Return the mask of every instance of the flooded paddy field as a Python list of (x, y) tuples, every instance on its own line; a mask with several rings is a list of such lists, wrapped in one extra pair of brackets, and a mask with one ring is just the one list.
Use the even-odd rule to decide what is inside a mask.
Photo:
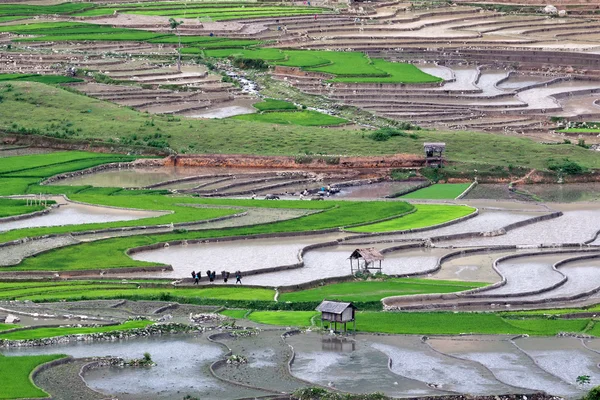
[[(328, 332), (294, 331), (259, 324), (249, 330), (242, 327), (232, 330), (215, 329), (214, 321), (212, 330), (194, 334), (178, 334), (92, 342), (76, 342), (46, 346), (2, 348), (1, 353), (6, 356), (16, 356), (63, 353), (75, 358), (72, 367), (53, 367), (34, 377), (36, 384), (61, 398), (76, 398), (70, 387), (79, 388), (82, 383), (94, 392), (123, 399), (138, 400), (146, 398), (169, 399), (188, 395), (210, 399), (239, 399), (292, 391), (299, 388), (317, 385), (352, 393), (366, 393), (381, 392), (388, 396), (400, 398), (468, 393), (472, 395), (525, 394), (542, 391), (570, 399), (579, 398), (589, 387), (575, 384), (576, 376), (588, 375), (596, 379), (599, 356), (594, 349), (599, 348), (598, 339), (587, 339), (548, 337), (519, 337), (500, 335), (433, 336), (360, 334), (343, 336), (331, 336)], [(147, 368), (97, 367), (79, 374), (80, 368), (96, 357), (139, 358), (145, 352), (149, 352), (156, 366)], [(228, 351), (245, 358), (247, 362), (236, 365), (223, 362), (228, 356)], [(58, 378), (66, 385), (62, 389), (53, 384)], [(86, 398), (99, 398), (91, 391)], [(360, 374), (353, 373), (358, 368), (362, 369)]]
[(9, 230), (36, 227), (45, 227), (109, 222), (118, 221), (127, 221), (145, 218), (157, 217), (165, 214), (167, 212), (161, 212), (130, 209), (120, 209), (66, 201), (62, 198), (52, 198), (57, 201), (59, 206), (55, 208), (51, 208), (48, 213), (38, 216), (12, 221), (0, 222), (0, 232)]
[(157, 337), (102, 343), (82, 343), (3, 351), (4, 355), (24, 355), (61, 353), (80, 358), (111, 356), (129, 359), (141, 357), (144, 352), (149, 352), (158, 366), (151, 368), (132, 368), (110, 367), (93, 369), (85, 373), (84, 380), (90, 388), (106, 395), (112, 395), (122, 399), (140, 400), (149, 398), (158, 399), (169, 399), (182, 397), (186, 394), (212, 399), (252, 397), (267, 394), (258, 390), (249, 389), (226, 383), (212, 376), (207, 368), (225, 354), (224, 349), (216, 343), (209, 342), (205, 336), (178, 337)]
[(179, 192), (194, 193), (204, 196), (236, 196), (249, 197), (254, 194), (258, 196), (269, 194), (276, 194), (282, 196), (299, 196), (305, 189), (313, 195), (326, 186), (338, 186), (343, 190), (339, 193), (340, 197), (353, 197), (353, 192), (358, 189), (357, 198), (366, 197), (366, 190), (373, 189), (369, 197), (374, 198), (389, 196), (418, 184), (420, 182), (378, 182), (381, 171), (344, 169), (338, 170), (315, 170), (287, 169), (277, 170), (265, 168), (197, 167), (166, 166), (160, 167), (109, 169), (53, 181), (53, 185), (83, 186), (88, 185), (99, 187), (141, 188), (166, 189)]
[[(377, 336), (362, 334), (352, 338), (337, 338), (315, 333), (306, 333), (289, 337), (286, 341), (293, 346), (297, 354), (291, 371), (294, 375), (306, 380), (323, 385), (330, 385), (341, 390), (357, 393), (369, 393), (377, 390), (394, 397), (432, 396), (453, 393), (485, 394), (494, 393), (525, 393), (543, 390), (556, 395), (573, 398), (581, 395), (585, 389), (577, 385), (570, 375), (592, 371), (596, 368), (593, 362), (583, 364), (567, 376), (558, 376), (540, 361), (544, 357), (541, 349), (553, 350), (556, 346), (562, 348), (564, 357), (569, 353), (575, 362), (577, 355), (584, 355), (583, 361), (595, 355), (585, 348), (578, 339), (560, 338), (527, 338), (512, 340), (508, 336), (430, 337), (425, 341), (416, 336)], [(349, 376), (346, 371), (359, 365), (364, 372), (356, 376)], [(539, 353), (527, 352), (521, 348), (523, 344), (540, 349)]]

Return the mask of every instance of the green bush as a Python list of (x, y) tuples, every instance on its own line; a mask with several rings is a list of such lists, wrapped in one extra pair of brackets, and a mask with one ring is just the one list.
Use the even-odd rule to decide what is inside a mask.
[[(408, 134), (398, 129), (386, 127), (387, 128), (382, 128), (377, 130), (368, 136), (373, 140), (378, 141), (386, 141), (393, 137), (407, 137), (413, 139), (418, 139), (418, 136), (415, 134)], [(402, 123), (402, 129), (411, 129), (413, 125)]]
[(589, 391), (584, 398), (584, 400), (600, 400), (600, 386), (596, 386)]
[(551, 163), (548, 168), (552, 171), (561, 172), (567, 175), (579, 175), (584, 173), (588, 170), (576, 162), (565, 159), (558, 162)]
[(232, 60), (232, 64), (236, 67), (242, 69), (251, 69), (264, 70), (268, 69), (268, 65), (266, 61), (261, 59), (257, 59), (237, 57)]

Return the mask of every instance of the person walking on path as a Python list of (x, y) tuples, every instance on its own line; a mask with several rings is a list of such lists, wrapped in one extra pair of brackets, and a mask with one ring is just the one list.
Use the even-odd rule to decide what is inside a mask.
[(230, 275), (230, 272), (226, 271), (225, 270), (224, 283), (227, 283)]
[(196, 273), (197, 272), (193, 271), (191, 273), (193, 279), (195, 279), (196, 275)]
[(216, 271), (212, 271), (211, 276), (211, 277), (210, 281), (213, 282), (214, 282), (214, 281), (216, 277)]
[(194, 280), (195, 278), (195, 283), (193, 284), (197, 285), (199, 284), (200, 278), (200, 271), (195, 275)]
[(236, 284), (242, 284), (241, 280), (242, 276), (240, 271), (238, 271), (240, 270), (236, 271), (235, 275), (236, 279)]

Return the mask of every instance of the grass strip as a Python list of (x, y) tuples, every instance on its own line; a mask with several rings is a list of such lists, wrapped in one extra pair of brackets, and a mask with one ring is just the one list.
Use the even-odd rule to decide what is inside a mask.
[(488, 285), (487, 283), (464, 282), (454, 281), (440, 281), (427, 279), (405, 278), (394, 278), (380, 281), (361, 281), (333, 284), (296, 292), (282, 293), (278, 300), (282, 302), (301, 302), (331, 300), (359, 302), (378, 301), (386, 297), (420, 294), (439, 293), (449, 293), (467, 290)]
[(435, 200), (442, 199), (454, 199), (464, 192), (470, 185), (469, 183), (460, 183), (458, 184), (435, 184), (401, 196), (404, 199), (431, 199)]
[(119, 331), (143, 328), (153, 323), (152, 321), (144, 320), (138, 320), (134, 321), (128, 321), (118, 325), (103, 326), (95, 327), (51, 327), (31, 329), (9, 332), (0, 333), (0, 339), (9, 340), (30, 340), (48, 338), (70, 335), (101, 333), (105, 333), (115, 331)]
[(444, 223), (472, 214), (476, 209), (468, 206), (452, 205), (424, 204), (416, 204), (415, 207), (417, 211), (398, 218), (372, 224), (347, 229), (348, 231), (369, 233), (397, 231), (422, 228), (438, 225)]
[(2, 218), (30, 213), (43, 210), (46, 207), (39, 205), (27, 205), (27, 200), (9, 199), (4, 199), (0, 198), (0, 218)]
[[(486, 313), (458, 313), (436, 312), (427, 313), (415, 312), (359, 312), (356, 317), (358, 331), (397, 334), (422, 334), (426, 335), (445, 334), (455, 335), (465, 333), (488, 334), (525, 334), (543, 336), (555, 335), (560, 332), (583, 332), (590, 320), (586, 319), (561, 320), (535, 319), (514, 320), (502, 318), (498, 314)], [(310, 318), (318, 313), (312, 312), (288, 311), (266, 312), (252, 312), (247, 318), (255, 322), (274, 325), (303, 327), (310, 326)], [(589, 333), (595, 335), (600, 334), (600, 329), (596, 330), (592, 329)]]
[(348, 121), (342, 118), (336, 117), (310, 110), (305, 110), (301, 111), (288, 111), (272, 112), (253, 114), (244, 114), (235, 116), (230, 118), (238, 120), (287, 125), (314, 126), (333, 126), (347, 123)]

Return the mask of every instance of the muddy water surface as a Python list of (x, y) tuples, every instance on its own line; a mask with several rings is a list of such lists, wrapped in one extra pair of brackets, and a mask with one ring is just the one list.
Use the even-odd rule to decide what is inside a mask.
[(126, 221), (159, 216), (166, 214), (162, 212), (111, 208), (84, 204), (72, 203), (70, 202), (57, 208), (52, 209), (49, 213), (36, 217), (13, 221), (0, 223), (0, 231), (36, 227), (58, 226), (119, 221)]
[(81, 343), (43, 347), (3, 350), (4, 355), (23, 355), (64, 353), (76, 357), (105, 356), (109, 355), (128, 359), (141, 357), (145, 351), (150, 353), (157, 366), (152, 368), (103, 368), (90, 371), (85, 375), (85, 380), (92, 389), (116, 396), (120, 399), (140, 400), (145, 399), (167, 399), (182, 398), (186, 393), (203, 399), (216, 399), (250, 397), (266, 394), (259, 391), (226, 384), (210, 375), (208, 366), (223, 356), (224, 352), (219, 345), (209, 342), (203, 337), (181, 336), (165, 336), (159, 337), (111, 342)]

